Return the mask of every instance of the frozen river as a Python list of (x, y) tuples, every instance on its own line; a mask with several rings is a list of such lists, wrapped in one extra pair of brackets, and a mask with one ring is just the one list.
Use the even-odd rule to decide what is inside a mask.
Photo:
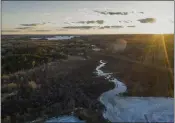
[(101, 68), (105, 66), (106, 63), (101, 60), (99, 65), (96, 69), (96, 73), (98, 76), (102, 76), (106, 78), (109, 82), (113, 82), (115, 84), (115, 88), (106, 92), (102, 93), (99, 99), (102, 104), (106, 107), (106, 109), (103, 114), (104, 118), (105, 118), (112, 122), (174, 122), (174, 98), (158, 97), (124, 97), (117, 95), (126, 91), (127, 91), (127, 86), (112, 76), (112, 73), (106, 73), (101, 70)]
[[(98, 75), (96, 76), (101, 76), (105, 78), (108, 82), (112, 82), (115, 84), (115, 88), (106, 92), (102, 93), (100, 97), (99, 98), (100, 102), (104, 105), (106, 109), (103, 113), (104, 118), (107, 119), (112, 122), (148, 122), (146, 123), (155, 122), (174, 122), (174, 98), (158, 97), (135, 97), (119, 96), (119, 94), (124, 92), (128, 90), (125, 84), (119, 81), (115, 78), (114, 78), (112, 73), (106, 73), (101, 70), (102, 67), (105, 67), (106, 63), (101, 60), (100, 59), (100, 64), (96, 67), (96, 71), (94, 72)], [(45, 123), (49, 123), (54, 122), (56, 123), (61, 122), (83, 122), (76, 117), (74, 116), (61, 116), (63, 117), (52, 118)]]

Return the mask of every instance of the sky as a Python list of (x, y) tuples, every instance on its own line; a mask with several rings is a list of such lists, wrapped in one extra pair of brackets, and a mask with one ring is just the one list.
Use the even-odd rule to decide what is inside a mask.
[(174, 1), (2, 1), (2, 34), (151, 34), (170, 33), (174, 33)]

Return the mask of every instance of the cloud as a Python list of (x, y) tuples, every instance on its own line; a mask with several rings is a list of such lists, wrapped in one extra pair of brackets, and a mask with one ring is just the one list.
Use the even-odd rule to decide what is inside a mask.
[(137, 27), (134, 25), (130, 25), (132, 26), (126, 26), (132, 28), (133, 28)]
[(2, 32), (21, 32), (18, 30), (2, 30)]
[(109, 26), (102, 26), (104, 27), (99, 27), (99, 29), (108, 29), (112, 27)]
[(116, 29), (123, 28), (124, 28), (124, 26), (112, 25), (114, 26), (105, 26), (97, 28), (99, 29), (111, 29), (118, 28)]
[(118, 26), (111, 26), (111, 28), (124, 28), (124, 26), (120, 26), (116, 25)]
[(35, 23), (31, 24), (19, 24), (22, 26), (35, 26), (40, 25), (38, 23)]
[(139, 21), (141, 23), (155, 23), (156, 21), (156, 19), (154, 18), (146, 18), (144, 19), (140, 19), (136, 21)]
[(126, 12), (112, 12), (104, 11), (100, 11), (94, 10), (94, 12), (99, 13), (105, 15), (128, 15), (130, 13)]
[(108, 12), (109, 15), (128, 15), (128, 12)]
[[(34, 27), (39, 25), (43, 25), (47, 23), (44, 22), (42, 23), (37, 23), (25, 24), (19, 24), (22, 26), (27, 26)], [(50, 22), (49, 21), (49, 23), (50, 23)]]
[(65, 27), (62, 28), (66, 29), (91, 29), (97, 27), (95, 26), (69, 26)]
[(31, 27), (19, 27), (14, 29), (19, 29), (23, 30), (27, 29), (31, 29)]
[(132, 12), (134, 11), (130, 12), (116, 12), (106, 11), (102, 11), (94, 10), (94, 12), (105, 15), (126, 15), (136, 13), (144, 14), (144, 12)]
[[(57, 24), (53, 22), (47, 22), (47, 23), (43, 23), (43, 25), (49, 23), (47, 24)], [(41, 25), (42, 25), (42, 24), (41, 23)]]
[(99, 27), (99, 29), (106, 29), (119, 28), (125, 28), (123, 26), (115, 25), (111, 26), (107, 26)]
[(103, 20), (97, 20), (96, 23), (101, 24), (105, 23), (104, 22)]
[(72, 22), (74, 23), (78, 23), (85, 24), (87, 22), (83, 21), (79, 21), (77, 22)]
[[(104, 22), (104, 20), (99, 20), (93, 21), (95, 20), (91, 20), (89, 21), (83, 21), (73, 22), (71, 23), (75, 23), (88, 24), (92, 24), (96, 23), (99, 24), (103, 24)], [(66, 23), (66, 22), (65, 21), (65, 23)]]
[(131, 13), (135, 14), (139, 13), (140, 14), (144, 14), (144, 12), (136, 12), (136, 10), (132, 11)]
[(108, 11), (100, 11), (94, 10), (94, 12), (105, 15), (109, 14), (106, 12)]
[(71, 22), (64, 22), (64, 24), (72, 25), (71, 24)]
[(40, 32), (47, 32), (52, 30), (35, 30), (33, 31)]
[(118, 28), (125, 28), (123, 26), (115, 25), (113, 26), (71, 26), (63, 27), (63, 29), (105, 29)]
[(88, 21), (85, 23), (90, 24), (97, 23), (94, 21)]
[(131, 23), (133, 21), (129, 20), (121, 20), (117, 22), (121, 23)]
[(125, 23), (129, 23), (133, 21), (127, 20), (122, 21)]

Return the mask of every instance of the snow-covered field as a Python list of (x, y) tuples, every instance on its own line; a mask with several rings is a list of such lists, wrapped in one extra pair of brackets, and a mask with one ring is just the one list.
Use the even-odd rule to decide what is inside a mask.
[(101, 60), (99, 66), (97, 66), (96, 71), (97, 75), (100, 76), (104, 76), (108, 81), (116, 83), (115, 84), (115, 88), (106, 92), (102, 94), (101, 95), (99, 99), (102, 104), (106, 107), (106, 109), (103, 114), (104, 118), (105, 118), (112, 122), (174, 122), (174, 98), (156, 97), (122, 97), (117, 94), (122, 93), (127, 90), (127, 87), (123, 83), (112, 77), (112, 73), (106, 73), (101, 70), (101, 68), (105, 66), (106, 63)]

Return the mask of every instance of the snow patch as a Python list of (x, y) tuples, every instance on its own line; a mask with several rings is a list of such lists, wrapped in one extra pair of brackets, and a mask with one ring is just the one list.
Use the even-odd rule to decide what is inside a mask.
[(96, 51), (100, 51), (102, 49), (98, 48), (93, 48), (92, 50)]
[(47, 38), (49, 40), (62, 40), (71, 39), (75, 37), (76, 36), (53, 36), (55, 37)]
[(42, 38), (40, 38), (31, 38), (31, 40), (38, 40)]
[[(81, 37), (79, 36), (54, 36), (52, 37), (48, 37), (45, 39), (50, 40), (62, 40), (71, 39), (75, 37)], [(30, 38), (33, 40), (38, 40), (43, 38)]]

